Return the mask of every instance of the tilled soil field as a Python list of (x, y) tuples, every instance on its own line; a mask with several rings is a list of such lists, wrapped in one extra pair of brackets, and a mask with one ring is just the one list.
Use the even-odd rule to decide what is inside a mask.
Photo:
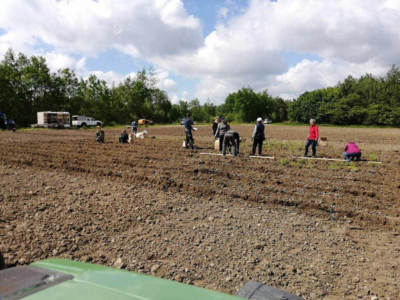
[(358, 141), (365, 157), (371, 160), (381, 160), (383, 164), (357, 163), (344, 163), (332, 161), (305, 161), (292, 158), (302, 155), (307, 127), (268, 126), (265, 154), (275, 156), (275, 161), (249, 157), (252, 126), (234, 126), (244, 139), (239, 157), (204, 156), (200, 152), (213, 152), (209, 128), (201, 126), (195, 137), (198, 149), (194, 151), (182, 149), (182, 127), (149, 127), (149, 138), (124, 145), (116, 143), (119, 130), (106, 130), (106, 144), (95, 144), (92, 130), (31, 130), (14, 133), (0, 132), (0, 216), (1, 250), (8, 265), (25, 264), (48, 257), (64, 257), (108, 265), (180, 281), (234, 294), (250, 278), (280, 288), (309, 299), (374, 298), (397, 299), (400, 294), (400, 129), (366, 129), (320, 128), (321, 136), (328, 137), (329, 145), (318, 149), (319, 156), (339, 158), (345, 142), (351, 140)]

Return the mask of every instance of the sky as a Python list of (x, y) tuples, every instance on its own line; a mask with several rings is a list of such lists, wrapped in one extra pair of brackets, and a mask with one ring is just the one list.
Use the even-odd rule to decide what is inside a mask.
[(267, 90), (272, 95), (292, 100), (305, 91), (334, 85), (351, 75), (355, 77), (368, 73), (378, 76), (384, 75), (391, 65), (400, 65), (400, 0), (162, 0), (0, 0), (0, 57), (9, 49), (29, 55), (40, 55), (45, 57), (51, 70), (55, 71), (61, 68), (70, 68), (86, 79), (91, 73), (115, 85), (143, 68), (152, 68), (158, 80), (158, 87), (166, 91), (173, 102), (198, 98), (201, 102), (210, 101), (216, 104), (222, 103), (227, 95), (243, 87), (250, 87), (257, 91)]

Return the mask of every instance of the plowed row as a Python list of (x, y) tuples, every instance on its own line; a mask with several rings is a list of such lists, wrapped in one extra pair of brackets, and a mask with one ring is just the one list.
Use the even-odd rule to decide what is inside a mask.
[[(99, 146), (93, 141), (91, 132), (52, 132), (44, 131), (43, 135), (36, 133), (19, 133), (12, 137), (18, 141), (10, 143), (2, 142), (0, 153), (4, 164), (27, 166), (43, 169), (60, 170), (112, 178), (131, 184), (138, 184), (167, 191), (181, 192), (202, 197), (224, 197), (270, 204), (295, 206), (308, 211), (315, 210), (319, 213), (328, 213), (331, 208), (341, 217), (345, 216), (377, 226), (382, 225), (397, 226), (400, 222), (400, 206), (398, 202), (400, 195), (400, 183), (399, 179), (400, 157), (395, 151), (381, 151), (379, 156), (390, 159), (381, 166), (363, 163), (351, 166), (335, 162), (291, 160), (291, 156), (297, 153), (301, 155), (303, 150), (301, 142), (292, 141), (294, 149), (285, 149), (284, 142), (274, 142), (265, 148), (266, 154), (276, 156), (276, 161), (248, 158), (249, 142), (242, 144), (242, 154), (239, 158), (203, 156), (199, 152), (212, 152), (212, 139), (207, 136), (206, 127), (198, 133), (198, 145), (201, 149), (194, 152), (181, 149), (181, 138), (173, 138), (174, 135), (182, 134), (180, 127), (150, 129), (150, 135), (156, 135), (155, 139), (136, 140), (132, 145), (122, 145), (115, 142), (117, 132), (108, 132), (108, 143)], [(331, 146), (320, 150), (320, 155), (327, 157), (336, 157), (341, 151)], [(243, 127), (243, 137), (249, 128)], [(164, 134), (156, 136), (160, 132)]]

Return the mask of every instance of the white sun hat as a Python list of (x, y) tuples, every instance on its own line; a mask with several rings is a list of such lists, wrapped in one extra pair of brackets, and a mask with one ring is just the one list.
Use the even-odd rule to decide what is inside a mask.
[(257, 122), (262, 122), (262, 118), (260, 117), (258, 117), (257, 120)]

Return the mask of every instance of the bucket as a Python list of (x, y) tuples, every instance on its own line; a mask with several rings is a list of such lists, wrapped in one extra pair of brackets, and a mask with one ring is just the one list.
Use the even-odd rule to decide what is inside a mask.
[(324, 147), (328, 145), (328, 141), (327, 137), (320, 137), (319, 142), (318, 140), (318, 145)]
[(214, 149), (217, 151), (219, 151), (219, 139), (216, 139), (214, 143)]

